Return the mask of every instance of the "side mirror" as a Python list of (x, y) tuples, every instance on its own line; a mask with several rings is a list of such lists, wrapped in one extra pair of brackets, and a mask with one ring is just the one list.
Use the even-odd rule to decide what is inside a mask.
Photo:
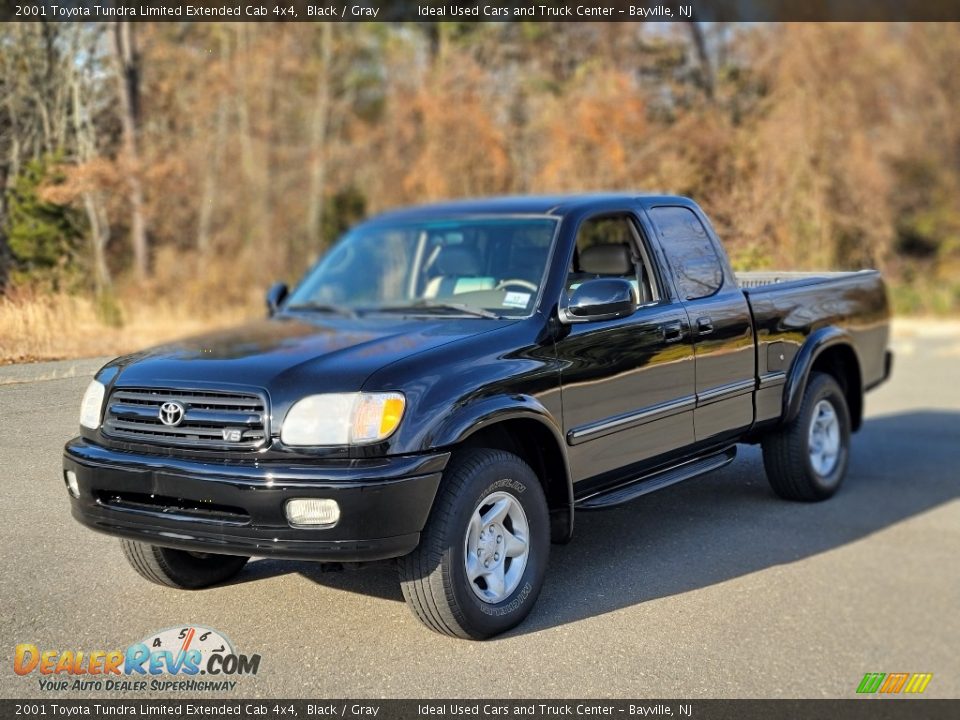
[(566, 307), (560, 309), (560, 318), (562, 322), (571, 323), (613, 319), (628, 316), (634, 313), (638, 307), (633, 285), (623, 278), (599, 278), (583, 282), (573, 293)]
[(268, 316), (273, 316), (277, 311), (282, 303), (286, 298), (288, 294), (288, 288), (286, 284), (281, 282), (277, 282), (270, 286), (266, 294), (266, 301)]

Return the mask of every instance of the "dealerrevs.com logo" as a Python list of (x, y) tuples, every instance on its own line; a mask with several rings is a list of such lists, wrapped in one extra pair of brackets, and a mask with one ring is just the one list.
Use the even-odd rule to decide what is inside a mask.
[(197, 625), (183, 625), (162, 630), (122, 650), (101, 651), (42, 649), (31, 643), (17, 644), (14, 656), (14, 672), (21, 676), (36, 675), (41, 691), (106, 691), (111, 692), (146, 691), (226, 692), (234, 690), (238, 682), (235, 677), (258, 674), (261, 658), (259, 654), (248, 655), (237, 653), (229, 639), (214, 629)]

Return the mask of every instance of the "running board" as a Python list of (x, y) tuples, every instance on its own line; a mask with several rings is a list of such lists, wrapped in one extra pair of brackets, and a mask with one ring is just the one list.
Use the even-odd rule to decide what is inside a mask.
[(733, 461), (736, 456), (736, 446), (732, 446), (719, 452), (684, 462), (650, 474), (641, 476), (627, 483), (588, 496), (576, 502), (575, 507), (581, 510), (592, 510), (603, 509), (625, 503), (641, 496), (683, 481), (721, 468)]

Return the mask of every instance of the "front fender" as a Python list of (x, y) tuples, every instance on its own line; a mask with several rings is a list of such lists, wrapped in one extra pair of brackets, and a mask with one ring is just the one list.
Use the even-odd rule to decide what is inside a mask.
[(572, 534), (574, 505), (572, 481), (561, 427), (547, 408), (534, 397), (521, 394), (493, 396), (466, 402), (453, 407), (428, 436), (431, 449), (448, 449), (469, 441), (472, 436), (498, 424), (521, 420), (537, 423), (537, 431), (544, 434), (539, 437), (545, 444), (547, 437), (551, 438), (553, 447), (546, 450), (549, 455), (542, 458), (549, 474), (561, 475), (562, 488), (555, 486), (548, 490), (548, 501), (552, 495), (551, 510), (552, 537), (558, 542), (565, 542)]
[(451, 409), (431, 435), (431, 446), (435, 448), (458, 444), (477, 432), (495, 423), (511, 419), (534, 419), (546, 426), (559, 444), (563, 448), (563, 437), (561, 429), (549, 411), (534, 397), (521, 394), (488, 397), (459, 404)]

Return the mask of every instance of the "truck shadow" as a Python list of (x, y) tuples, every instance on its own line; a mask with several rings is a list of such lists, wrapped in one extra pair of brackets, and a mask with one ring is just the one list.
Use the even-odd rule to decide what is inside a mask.
[[(741, 447), (739, 459), (721, 471), (660, 491), (613, 510), (578, 514), (574, 539), (568, 546), (553, 546), (545, 586), (529, 618), (505, 637), (525, 634), (603, 614), (654, 599), (683, 593), (775, 566), (790, 563), (848, 544), (960, 497), (955, 451), (960, 445), (960, 412), (918, 411), (869, 419), (855, 437), (849, 473), (842, 490), (828, 502), (811, 504), (787, 502), (775, 497), (767, 484), (758, 448)], [(252, 564), (236, 581), (243, 582), (289, 572), (298, 572), (320, 585), (402, 602), (394, 565), (380, 564), (357, 570), (330, 572), (320, 564), (261, 561)]]

